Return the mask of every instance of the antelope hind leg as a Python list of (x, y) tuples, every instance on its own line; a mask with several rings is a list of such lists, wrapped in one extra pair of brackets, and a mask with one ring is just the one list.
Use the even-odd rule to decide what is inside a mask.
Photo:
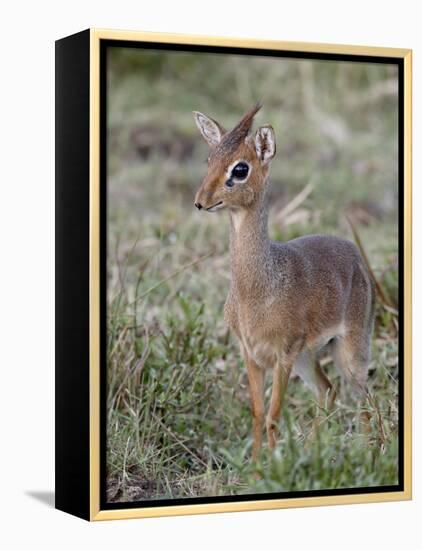
[(308, 387), (313, 392), (317, 399), (320, 407), (326, 409), (330, 410), (333, 408), (337, 394), (335, 388), (322, 368), (317, 358), (310, 352), (302, 352), (295, 362), (294, 369), (294, 373), (298, 375)]
[(319, 429), (323, 419), (321, 411), (327, 409), (331, 411), (334, 405), (336, 397), (336, 390), (321, 366), (317, 358), (311, 352), (307, 351), (301, 353), (297, 359), (294, 366), (294, 371), (314, 394), (318, 402), (319, 408), (313, 421), (311, 431), (306, 443), (305, 447), (314, 441), (316, 435)]
[[(344, 376), (350, 396), (352, 400), (361, 404), (370, 403), (367, 388), (367, 383), (368, 369), (370, 358), (370, 348), (368, 338), (364, 335), (351, 333), (344, 337), (336, 339), (334, 350), (334, 362)], [(361, 411), (359, 422), (361, 431), (368, 436), (371, 432), (371, 414), (368, 410)]]

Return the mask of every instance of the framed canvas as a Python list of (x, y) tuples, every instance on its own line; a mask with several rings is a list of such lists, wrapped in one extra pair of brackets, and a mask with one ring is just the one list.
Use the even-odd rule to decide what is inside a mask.
[(411, 499), (411, 51), (404, 49), (251, 40), (90, 29), (56, 42), (56, 508), (86, 519), (99, 520)]

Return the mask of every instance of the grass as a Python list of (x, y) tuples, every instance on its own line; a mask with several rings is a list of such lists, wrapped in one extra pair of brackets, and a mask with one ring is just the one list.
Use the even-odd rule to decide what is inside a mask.
[[(398, 457), (397, 242), (397, 116), (394, 91), (395, 72), (393, 67), (284, 60), (205, 57), (117, 51), (110, 58), (109, 93), (108, 215), (107, 432), (107, 492), (110, 502), (388, 485), (397, 483)], [(247, 380), (237, 344), (224, 325), (222, 311), (229, 284), (228, 221), (226, 214), (206, 215), (192, 211), (193, 196), (205, 171), (206, 148), (197, 135), (190, 111), (197, 108), (222, 119), (228, 126), (258, 98), (265, 102), (260, 122), (272, 121), (279, 139), (278, 154), (273, 166), (270, 224), (271, 238), (286, 240), (306, 233), (325, 232), (353, 238), (345, 216), (352, 218), (389, 305), (378, 303), (369, 380), (370, 401), (363, 405), (373, 412), (369, 442), (359, 430), (360, 407), (347, 401), (347, 392), (328, 358), (324, 367), (340, 392), (333, 412), (320, 408), (298, 378), (290, 382), (280, 425), (281, 435), (275, 452), (265, 449), (260, 464), (251, 464), (251, 420)], [(307, 185), (310, 193), (292, 209), (285, 208)], [(320, 430), (314, 430), (314, 417), (320, 420)]]
[[(373, 415), (369, 447), (366, 439), (357, 428), (359, 410), (339, 400), (333, 412), (320, 409), (299, 380), (291, 380), (282, 423), (282, 436), (276, 453), (266, 456), (263, 464), (254, 467), (249, 460), (251, 441), (249, 408), (246, 376), (241, 364), (237, 347), (221, 326), (215, 335), (215, 326), (205, 311), (205, 305), (179, 294), (172, 304), (171, 310), (160, 323), (156, 317), (149, 325), (135, 328), (131, 317), (116, 318), (112, 326), (109, 339), (108, 456), (109, 496), (111, 500), (128, 500), (299, 490), (392, 484), (397, 483), (397, 346), (389, 333), (376, 335), (375, 355), (370, 374), (370, 391), (375, 401), (369, 405)], [(316, 415), (322, 420), (320, 429), (314, 432), (312, 423)], [(329, 368), (332, 379), (340, 387), (340, 381)], [(257, 471), (262, 477), (255, 481)]]

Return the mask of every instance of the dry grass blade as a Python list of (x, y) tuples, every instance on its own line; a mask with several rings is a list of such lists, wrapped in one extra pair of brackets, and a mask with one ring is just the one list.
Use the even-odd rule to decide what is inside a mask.
[(153, 413), (153, 417), (160, 425), (163, 430), (175, 441), (187, 452), (192, 456), (204, 466), (208, 469), (208, 464), (205, 462), (180, 440), (175, 433), (168, 428), (157, 415)]
[(311, 183), (308, 183), (290, 202), (279, 211), (276, 217), (276, 221), (280, 222), (289, 215), (301, 205), (312, 192), (314, 187)]
[(377, 295), (380, 301), (384, 307), (389, 308), (388, 310), (397, 314), (397, 312), (394, 307), (386, 293), (380, 283), (377, 279), (372, 268), (370, 263), (366, 252), (356, 227), (354, 223), (350, 217), (346, 215), (346, 219), (351, 229), (355, 242), (358, 247), (364, 261), (367, 267), (371, 277), (375, 285)]
[(162, 285), (191, 267), (192, 267), (200, 263), (215, 253), (212, 251), (207, 254), (183, 266), (166, 277), (158, 282), (140, 295), (136, 297), (134, 301), (127, 305), (132, 306)]
[(378, 428), (378, 438), (380, 442), (380, 445), (383, 449), (385, 446), (387, 441), (387, 437), (385, 431), (381, 413), (380, 408), (378, 404), (378, 401), (374, 395), (369, 391), (367, 391), (366, 394), (369, 403), (375, 411), (375, 418), (376, 424)]
[(132, 369), (128, 370), (121, 383), (115, 393), (111, 401), (110, 409), (114, 406), (114, 404), (119, 397), (126, 388), (131, 377), (135, 377), (135, 384), (138, 385), (139, 383), (141, 373), (144, 366), (150, 350), (149, 345), (148, 331), (146, 329), (145, 334), (145, 343), (143, 351), (141, 356)]

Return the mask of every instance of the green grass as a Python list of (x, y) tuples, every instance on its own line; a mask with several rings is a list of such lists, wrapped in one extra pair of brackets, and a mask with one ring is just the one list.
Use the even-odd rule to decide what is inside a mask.
[[(270, 230), (272, 238), (283, 240), (314, 232), (324, 232), (352, 238), (345, 217), (346, 212), (355, 222), (375, 273), (392, 305), (397, 307), (397, 152), (396, 147), (397, 113), (391, 84), (396, 76), (393, 68), (370, 65), (352, 65), (288, 61), (227, 59), (179, 54), (176, 59), (161, 53), (117, 52), (110, 59), (109, 98), (108, 212), (107, 445), (107, 489), (109, 501), (119, 501), (372, 486), (396, 484), (398, 471), (397, 416), (397, 314), (378, 303), (369, 380), (371, 423), (369, 440), (360, 433), (358, 406), (347, 401), (347, 393), (328, 358), (325, 368), (340, 394), (332, 413), (318, 407), (312, 394), (295, 378), (290, 381), (280, 425), (280, 438), (274, 454), (265, 448), (260, 463), (251, 464), (251, 422), (247, 378), (236, 341), (223, 324), (223, 306), (229, 285), (228, 220), (226, 213), (208, 215), (193, 211), (193, 196), (205, 172), (206, 148), (198, 136), (190, 111), (199, 108), (229, 125), (258, 98), (265, 103), (259, 122), (272, 122), (278, 136), (278, 152), (272, 171)], [(288, 219), (277, 215), (310, 182), (313, 190)], [(318, 431), (313, 428), (316, 415), (321, 423)]]
[[(262, 464), (254, 465), (250, 462), (251, 428), (246, 375), (239, 358), (237, 346), (228, 339), (227, 332), (205, 313), (205, 304), (179, 293), (162, 319), (155, 318), (147, 325), (135, 327), (132, 316), (114, 317), (109, 338), (108, 458), (109, 498), (119, 500), (176, 497), (369, 486), (397, 483), (397, 346), (386, 325), (382, 325), (384, 336), (377, 334), (374, 360), (371, 366), (369, 388), (374, 401), (366, 405), (371, 411), (373, 417), (369, 441), (358, 429), (359, 409), (344, 403), (341, 396), (332, 412), (320, 409), (299, 379), (291, 381), (281, 423), (281, 437), (276, 453), (264, 455)], [(332, 380), (341, 388), (341, 382), (329, 365)], [(317, 431), (312, 426), (316, 416), (322, 421)]]

